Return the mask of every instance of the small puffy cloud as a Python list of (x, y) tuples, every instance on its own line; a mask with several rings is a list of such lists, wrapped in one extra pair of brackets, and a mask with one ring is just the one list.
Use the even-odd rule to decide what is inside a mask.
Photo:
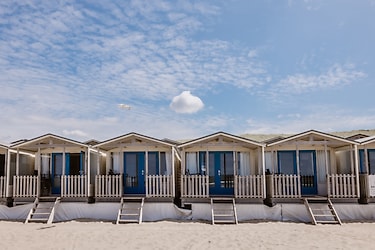
[(189, 114), (197, 112), (204, 107), (202, 100), (198, 97), (191, 94), (190, 91), (183, 91), (180, 95), (176, 96), (173, 98), (171, 103), (170, 104), (170, 108), (174, 111), (178, 113), (187, 113)]

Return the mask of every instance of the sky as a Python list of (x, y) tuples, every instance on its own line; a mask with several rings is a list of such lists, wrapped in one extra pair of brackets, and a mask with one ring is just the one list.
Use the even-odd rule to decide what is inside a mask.
[(221, 131), (237, 135), (248, 133), (257, 134), (299, 133), (312, 129), (327, 132), (375, 128), (375, 0), (219, 0), (143, 1), (139, 0), (97, 1), (37, 1), (29, 0), (15, 1), (1, 0), (0, 6), (0, 142), (7, 143), (21, 139), (29, 139), (50, 133), (80, 141), (95, 139), (100, 141), (134, 132), (161, 139), (191, 139)]

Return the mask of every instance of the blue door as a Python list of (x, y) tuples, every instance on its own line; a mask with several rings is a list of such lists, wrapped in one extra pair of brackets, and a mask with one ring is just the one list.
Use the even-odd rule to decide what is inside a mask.
[(302, 195), (314, 195), (318, 193), (317, 186), (316, 164), (316, 156), (315, 151), (311, 150), (305, 150), (299, 152), (299, 163), (301, 182), (301, 191)]
[(233, 152), (209, 152), (209, 189), (210, 195), (234, 195), (234, 165)]
[[(51, 193), (54, 194), (61, 194), (61, 178), (63, 171), (63, 153), (52, 153), (52, 159), (51, 180)], [(65, 173), (67, 174), (69, 173), (70, 165), (70, 154), (66, 152), (65, 157)]]
[(145, 194), (145, 180), (144, 176), (145, 172), (145, 152), (124, 152), (124, 194)]
[[(301, 181), (300, 186), (301, 184), (301, 195), (312, 195), (317, 194), (317, 186), (316, 163), (316, 158), (315, 151), (311, 150), (300, 150), (299, 153), (299, 170)], [(298, 173), (297, 168), (297, 162), (296, 151), (278, 151), (278, 166), (280, 174), (291, 175)]]

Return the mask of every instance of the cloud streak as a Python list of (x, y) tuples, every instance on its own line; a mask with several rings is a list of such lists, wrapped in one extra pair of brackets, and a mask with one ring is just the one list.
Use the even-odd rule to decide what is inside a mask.
[(350, 84), (356, 80), (366, 77), (365, 73), (354, 69), (353, 66), (342, 66), (337, 64), (329, 68), (327, 72), (319, 75), (309, 75), (301, 74), (291, 75), (284, 79), (280, 80), (280, 82), (276, 85), (276, 89), (279, 91), (292, 93), (296, 94), (319, 90), (328, 88), (341, 87)]

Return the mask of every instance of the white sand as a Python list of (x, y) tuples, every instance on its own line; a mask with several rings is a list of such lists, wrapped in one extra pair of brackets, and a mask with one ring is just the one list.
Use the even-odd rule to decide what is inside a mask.
[(171, 222), (165, 221), (139, 224), (128, 224), (116, 225), (109, 222), (79, 222), (75, 221), (59, 223), (49, 225), (32, 223), (27, 225), (20, 222), (9, 222), (1, 221), (0, 226), (0, 249), (251, 249), (317, 249), (373, 249), (375, 240), (375, 223), (347, 223), (341, 226), (337, 225), (322, 225), (314, 226), (309, 224), (277, 222), (243, 223), (236, 225), (213, 225), (197, 222)]

